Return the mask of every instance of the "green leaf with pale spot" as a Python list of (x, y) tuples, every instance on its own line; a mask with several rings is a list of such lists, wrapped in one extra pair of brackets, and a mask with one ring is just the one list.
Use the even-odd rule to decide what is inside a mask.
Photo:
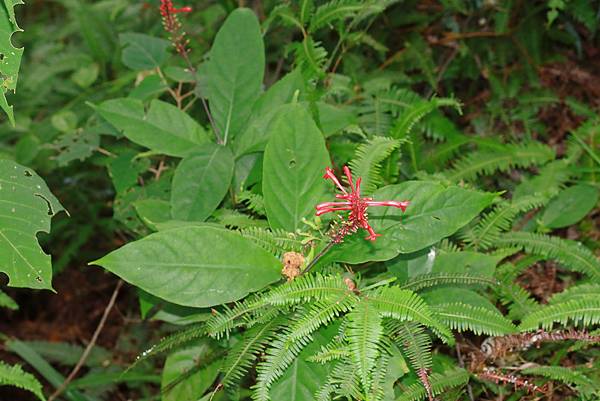
[(11, 38), (13, 33), (22, 31), (18, 26), (15, 18), (14, 5), (25, 4), (20, 0), (4, 0), (3, 4), (0, 8), (0, 53), (2, 57), (0, 61), (0, 86), (2, 90), (0, 92), (0, 107), (6, 112), (12, 125), (15, 125), (13, 110), (13, 106), (8, 104), (5, 94), (9, 91), (15, 92), (18, 76), (19, 69), (24, 48), (16, 48), (12, 45)]
[(51, 217), (64, 209), (48, 188), (43, 180), (32, 170), (9, 160), (0, 160), (0, 272), (6, 273), (9, 278), (8, 286), (42, 289), (52, 289), (51, 281), (52, 277), (51, 257), (43, 252), (35, 235), (40, 232), (50, 233)]

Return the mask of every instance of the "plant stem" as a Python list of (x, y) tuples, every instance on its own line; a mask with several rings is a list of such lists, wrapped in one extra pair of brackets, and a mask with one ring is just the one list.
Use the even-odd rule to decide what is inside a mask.
[(311, 261), (307, 266), (300, 274), (301, 275), (308, 273), (316, 264), (333, 246), (336, 242), (333, 240), (331, 240)]

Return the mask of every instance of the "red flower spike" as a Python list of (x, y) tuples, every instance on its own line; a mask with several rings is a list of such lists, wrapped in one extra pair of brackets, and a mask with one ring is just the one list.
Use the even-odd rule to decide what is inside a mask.
[(161, 0), (160, 13), (162, 17), (164, 29), (170, 34), (170, 39), (178, 54), (182, 56), (184, 59), (188, 60), (188, 53), (189, 51), (187, 47), (188, 41), (185, 37), (185, 34), (179, 21), (178, 22), (177, 14), (184, 13), (188, 13), (192, 11), (192, 8), (188, 6), (177, 8), (174, 7), (172, 0)]
[(319, 216), (329, 212), (344, 211), (350, 211), (347, 218), (342, 227), (333, 237), (333, 241), (338, 243), (342, 241), (345, 236), (351, 233), (356, 232), (358, 228), (366, 229), (369, 234), (366, 239), (373, 241), (381, 235), (374, 232), (368, 221), (367, 207), (372, 206), (386, 206), (399, 208), (404, 212), (409, 205), (409, 201), (375, 201), (369, 197), (361, 197), (360, 190), (361, 180), (360, 176), (354, 183), (349, 167), (344, 166), (343, 170), (346, 176), (351, 192), (349, 192), (343, 187), (331, 168), (327, 167), (323, 178), (331, 180), (340, 190), (343, 194), (336, 194), (335, 198), (345, 200), (341, 202), (324, 202), (316, 206), (316, 215)]

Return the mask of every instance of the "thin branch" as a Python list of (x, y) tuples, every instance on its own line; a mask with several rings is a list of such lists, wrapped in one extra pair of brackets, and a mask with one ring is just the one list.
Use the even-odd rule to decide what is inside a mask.
[(48, 401), (53, 401), (64, 392), (70, 383), (76, 376), (86, 361), (94, 346), (107, 320), (108, 316), (114, 305), (119, 292), (123, 284), (123, 280), (119, 280), (105, 309), (101, 319), (93, 335), (91, 340), (82, 354), (78, 362), (69, 375), (65, 380), (48, 399)]

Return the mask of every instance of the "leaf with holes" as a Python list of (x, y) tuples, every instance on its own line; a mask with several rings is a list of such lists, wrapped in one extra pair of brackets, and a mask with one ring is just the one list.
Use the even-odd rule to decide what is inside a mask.
[(64, 209), (48, 188), (43, 180), (32, 170), (9, 160), (0, 160), (0, 272), (6, 273), (9, 278), (8, 286), (42, 289), (52, 289), (51, 281), (52, 277), (51, 257), (43, 252), (35, 235), (40, 232), (49, 233), (51, 217)]
[(5, 94), (10, 91), (15, 92), (19, 69), (23, 52), (23, 48), (16, 48), (12, 45), (11, 40), (13, 33), (22, 31), (18, 26), (15, 18), (14, 5), (25, 4), (19, 0), (4, 0), (4, 7), (0, 7), (0, 53), (3, 57), (0, 61), (0, 106), (7, 114), (12, 125), (15, 125), (13, 110), (13, 106), (9, 105)]
[(265, 150), (263, 169), (263, 192), (266, 211), (270, 226), (275, 229), (279, 228), (292, 232), (300, 227), (302, 219), (314, 215), (314, 207), (323, 196), (326, 189), (326, 182), (322, 178), (325, 167), (329, 165), (329, 157), (322, 134), (306, 109), (301, 104), (293, 104), (285, 107), (270, 125), (270, 138)]

